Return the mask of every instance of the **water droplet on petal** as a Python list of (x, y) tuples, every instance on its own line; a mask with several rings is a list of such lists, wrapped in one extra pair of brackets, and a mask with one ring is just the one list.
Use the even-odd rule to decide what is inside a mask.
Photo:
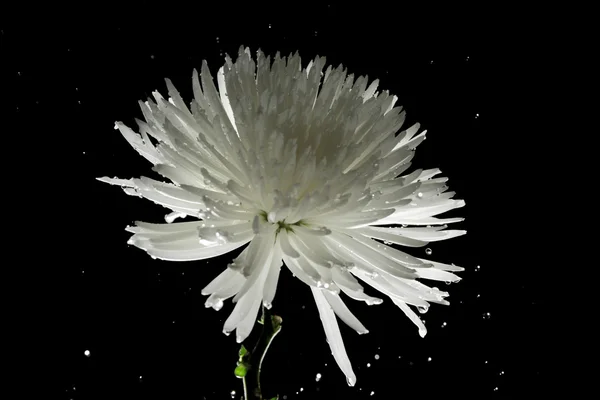
[(222, 299), (217, 299), (213, 304), (212, 308), (217, 311), (218, 311), (223, 307), (224, 303)]
[(428, 247), (425, 251), (425, 252), (427, 255), (431, 255), (432, 254), (432, 250), (429, 248)]

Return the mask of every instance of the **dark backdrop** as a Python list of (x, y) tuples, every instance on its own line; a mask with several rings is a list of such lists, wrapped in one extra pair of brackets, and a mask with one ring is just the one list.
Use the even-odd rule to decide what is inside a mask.
[[(238, 252), (199, 262), (175, 263), (153, 260), (141, 250), (128, 246), (125, 226), (136, 220), (161, 222), (166, 210), (148, 201), (124, 195), (120, 189), (95, 181), (96, 176), (122, 177), (153, 176), (150, 164), (136, 153), (112, 126), (117, 119), (133, 127), (135, 118), (143, 118), (136, 102), (157, 89), (166, 94), (163, 77), (170, 77), (186, 101), (191, 100), (191, 73), (205, 58), (214, 74), (222, 64), (225, 52), (234, 57), (242, 44), (269, 54), (299, 51), (305, 63), (316, 55), (326, 56), (329, 65), (343, 64), (353, 73), (380, 79), (380, 89), (389, 89), (407, 110), (408, 124), (418, 121), (430, 134), (419, 147), (412, 166), (419, 168), (441, 168), (457, 198), (465, 199), (467, 207), (451, 212), (467, 219), (454, 227), (469, 231), (466, 236), (430, 245), (433, 259), (466, 267), (462, 281), (449, 286), (451, 306), (433, 305), (424, 317), (429, 334), (422, 340), (411, 322), (388, 300), (376, 307), (348, 300), (349, 306), (371, 332), (361, 337), (345, 326), (340, 327), (358, 380), (351, 389), (333, 360), (310, 291), (284, 268), (273, 310), (283, 317), (283, 330), (267, 356), (263, 376), (266, 395), (290, 399), (374, 398), (387, 399), (440, 396), (482, 398), (540, 395), (545, 389), (545, 354), (537, 339), (543, 315), (539, 308), (542, 300), (528, 268), (501, 263), (488, 244), (497, 240), (492, 224), (497, 224), (491, 204), (493, 178), (487, 152), (502, 142), (490, 135), (493, 69), (486, 60), (493, 50), (483, 34), (485, 21), (474, 19), (442, 27), (431, 21), (427, 14), (389, 16), (387, 7), (377, 7), (377, 17), (361, 9), (323, 4), (298, 11), (261, 10), (225, 3), (203, 10), (177, 9), (163, 16), (158, 8), (153, 17), (113, 15), (92, 23), (89, 12), (55, 22), (23, 24), (1, 30), (10, 83), (19, 88), (11, 102), (17, 120), (31, 122), (40, 138), (39, 146), (52, 148), (59, 184), (48, 187), (56, 202), (52, 207), (68, 216), (49, 236), (64, 234), (59, 249), (66, 255), (55, 268), (59, 278), (52, 288), (60, 304), (53, 312), (52, 327), (60, 339), (54, 343), (59, 359), (53, 370), (60, 376), (48, 390), (50, 398), (79, 399), (227, 399), (241, 394), (241, 382), (233, 376), (238, 347), (233, 336), (222, 335), (222, 325), (232, 308), (229, 300), (220, 312), (204, 308), (201, 291)], [(425, 257), (423, 248), (407, 252)], [(518, 279), (509, 271), (519, 267)], [(496, 195), (508, 188), (499, 185)]]

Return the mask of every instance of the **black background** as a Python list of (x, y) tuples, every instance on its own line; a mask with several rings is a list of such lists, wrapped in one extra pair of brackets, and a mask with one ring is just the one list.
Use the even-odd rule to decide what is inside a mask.
[[(547, 391), (547, 354), (538, 339), (545, 317), (541, 295), (527, 267), (503, 263), (488, 243), (494, 240), (494, 212), (489, 188), (494, 181), (488, 160), (490, 143), (499, 143), (489, 132), (494, 122), (489, 118), (494, 76), (486, 59), (492, 50), (483, 34), (484, 21), (470, 21), (432, 28), (427, 15), (402, 14), (385, 23), (386, 7), (378, 7), (378, 19), (360, 9), (323, 4), (291, 12), (236, 6), (226, 3), (202, 10), (177, 9), (164, 15), (125, 17), (117, 13), (97, 23), (89, 21), (90, 12), (56, 22), (8, 25), (0, 32), (9, 80), (17, 89), (10, 103), (17, 120), (30, 122), (41, 146), (50, 149), (61, 184), (49, 187), (57, 202), (52, 207), (73, 217), (69, 226), (63, 225), (52, 234), (68, 234), (61, 263), (55, 267), (59, 278), (53, 289), (59, 305), (53, 314), (52, 329), (60, 339), (53, 346), (60, 358), (53, 370), (60, 375), (48, 389), (51, 398), (78, 399), (229, 399), (242, 393), (241, 382), (233, 376), (238, 347), (233, 336), (222, 335), (222, 325), (233, 307), (229, 301), (220, 312), (204, 308), (201, 291), (239, 251), (215, 259), (186, 263), (158, 261), (125, 243), (129, 235), (123, 228), (135, 220), (161, 222), (167, 210), (148, 201), (124, 195), (120, 189), (98, 182), (93, 178), (153, 176), (150, 164), (136, 153), (112, 126), (117, 119), (133, 127), (135, 118), (143, 118), (136, 102), (157, 89), (166, 95), (164, 78), (169, 76), (186, 101), (191, 100), (191, 73), (205, 58), (214, 74), (222, 64), (225, 52), (235, 57), (241, 44), (269, 54), (300, 51), (304, 65), (316, 55), (326, 56), (329, 65), (344, 64), (352, 73), (380, 79), (380, 89), (389, 89), (407, 110), (407, 125), (418, 121), (429, 133), (413, 161), (413, 168), (440, 168), (466, 206), (447, 215), (467, 217), (454, 228), (468, 230), (467, 236), (431, 244), (433, 260), (464, 266), (463, 281), (448, 286), (450, 306), (433, 305), (423, 317), (429, 330), (425, 339), (420, 338), (414, 325), (388, 300), (374, 307), (348, 300), (348, 305), (371, 332), (361, 337), (344, 325), (340, 327), (358, 380), (354, 388), (349, 387), (332, 357), (309, 289), (284, 269), (272, 310), (283, 317), (283, 329), (268, 354), (262, 375), (266, 395), (289, 399), (374, 398), (386, 399), (443, 396), (480, 398), (538, 396)], [(406, 250), (423, 258), (423, 248)]]

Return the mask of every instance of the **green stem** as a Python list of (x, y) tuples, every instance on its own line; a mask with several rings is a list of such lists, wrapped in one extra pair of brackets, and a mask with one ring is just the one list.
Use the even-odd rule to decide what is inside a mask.
[(262, 324), (261, 334), (252, 352), (248, 352), (244, 346), (240, 350), (240, 358), (235, 372), (237, 376), (243, 378), (244, 396), (244, 400), (264, 400), (260, 380), (260, 375), (262, 367), (262, 363), (273, 340), (281, 329), (281, 317), (271, 314), (267, 308), (262, 306), (262, 318), (258, 322)]

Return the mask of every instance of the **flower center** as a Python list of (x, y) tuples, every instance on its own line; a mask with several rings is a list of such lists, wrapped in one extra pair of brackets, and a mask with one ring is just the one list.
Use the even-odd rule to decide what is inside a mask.
[(269, 214), (265, 211), (261, 210), (259, 214), (263, 219), (264, 221), (272, 224), (276, 224), (278, 227), (275, 233), (277, 235), (283, 228), (287, 232), (294, 232), (293, 226), (299, 226), (304, 224), (302, 220), (298, 220), (297, 222), (293, 223), (287, 223), (285, 218), (282, 220), (274, 221)]

